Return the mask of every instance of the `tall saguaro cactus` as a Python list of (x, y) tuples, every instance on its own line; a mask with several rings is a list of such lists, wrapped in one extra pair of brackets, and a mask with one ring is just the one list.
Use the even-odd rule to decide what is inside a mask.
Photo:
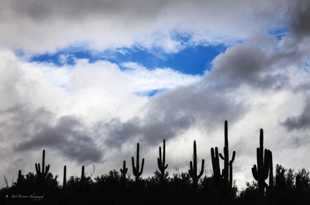
[[(261, 197), (265, 195), (265, 188), (272, 188), (273, 184), (273, 168), (272, 157), (272, 153), (269, 149), (264, 149), (264, 134), (263, 129), (260, 129), (260, 145), (258, 149), (257, 147), (257, 154), (256, 152), (257, 158), (257, 165), (253, 165), (252, 169), (252, 173), (254, 178), (258, 183), (258, 186)], [(268, 187), (265, 181), (265, 179), (266, 181), (269, 175), (269, 185)]]
[(41, 166), (40, 163), (35, 163), (35, 165), (36, 173), (40, 181), (45, 179), (49, 171), (50, 165), (45, 166), (45, 151), (43, 148), (42, 157), (42, 162)]
[(189, 168), (188, 172), (193, 181), (193, 184), (195, 188), (199, 185), (198, 184), (199, 179), (202, 175), (204, 171), (204, 159), (202, 159), (201, 165), (201, 169), (199, 174), (198, 175), (197, 160), (197, 154), (196, 141), (194, 141), (193, 146), (193, 161), (190, 161), (190, 170)]
[(85, 182), (85, 169), (84, 164), (81, 169), (81, 179), (80, 179), (82, 183)]
[(144, 164), (144, 158), (142, 159), (141, 168), (140, 167), (140, 162), (139, 143), (137, 143), (136, 156), (136, 164), (135, 161), (134, 157), (131, 158), (132, 162), (132, 167), (133, 175), (135, 176), (135, 180), (138, 181), (143, 172)]
[(159, 168), (160, 176), (161, 180), (163, 180), (165, 176), (165, 172), (167, 171), (164, 171), (168, 168), (168, 164), (166, 164), (166, 153), (165, 138), (163, 141), (163, 147), (159, 146), (159, 157), (157, 158), (158, 170)]
[(123, 164), (123, 165), (121, 169), (120, 170), (121, 175), (121, 179), (124, 180), (126, 179), (126, 176), (128, 169), (126, 166), (126, 162), (124, 159)]
[(225, 120), (224, 129), (224, 143), (223, 154), (219, 153), (220, 158), (224, 161), (224, 167), (222, 171), (223, 178), (226, 184), (230, 187), (232, 187), (233, 181), (233, 164), (235, 157), (236, 153), (234, 150), (232, 153), (232, 158), (230, 159), (229, 151), (228, 132), (228, 124), (227, 120)]
[(67, 177), (66, 179), (67, 174), (66, 176), (67, 170), (66, 164), (65, 166), (64, 164), (63, 173), (63, 190), (65, 190), (67, 182)]

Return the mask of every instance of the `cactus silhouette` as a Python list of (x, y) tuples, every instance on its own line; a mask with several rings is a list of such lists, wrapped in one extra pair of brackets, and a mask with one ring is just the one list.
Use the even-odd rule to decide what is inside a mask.
[(121, 179), (124, 180), (126, 179), (126, 176), (128, 169), (126, 166), (126, 162), (124, 159), (123, 164), (123, 165), (121, 169), (120, 170), (121, 175)]
[(166, 171), (164, 171), (168, 168), (168, 164), (166, 164), (166, 151), (165, 138), (163, 141), (163, 147), (159, 146), (159, 157), (157, 159), (157, 163), (160, 174), (160, 179), (163, 180), (165, 176)]
[(217, 181), (215, 182), (219, 182), (222, 176), (221, 175), (220, 164), (219, 160), (219, 156), (218, 147), (214, 147), (216, 148), (211, 148), (211, 158), (213, 173), (213, 178)]
[(201, 169), (199, 174), (198, 175), (197, 160), (197, 154), (196, 141), (194, 141), (193, 146), (193, 161), (190, 161), (190, 169), (188, 171), (190, 177), (192, 178), (194, 187), (197, 188), (199, 179), (202, 175), (204, 171), (204, 159), (202, 159), (201, 165)]
[(80, 179), (82, 183), (85, 181), (85, 169), (84, 164), (81, 169), (81, 179)]
[(233, 182), (233, 164), (235, 157), (236, 153), (234, 150), (232, 153), (232, 157), (230, 160), (229, 151), (228, 132), (228, 124), (227, 120), (225, 120), (224, 127), (224, 143), (223, 154), (219, 153), (220, 158), (224, 161), (224, 167), (222, 171), (222, 175), (225, 182), (227, 186), (229, 186), (231, 189)]
[(135, 160), (133, 156), (132, 155), (131, 161), (132, 159), (132, 170), (133, 174), (135, 177), (135, 181), (138, 181), (143, 172), (144, 164), (144, 158), (142, 159), (141, 168), (140, 167), (140, 162), (139, 143), (137, 143), (136, 156), (136, 162), (135, 164)]
[(42, 165), (39, 164), (41, 163), (35, 163), (36, 173), (40, 181), (45, 179), (48, 174), (50, 166), (50, 165), (45, 166), (45, 151), (43, 148), (42, 157)]
[[(269, 149), (264, 149), (264, 134), (263, 129), (260, 129), (260, 139), (259, 137), (260, 142), (260, 146), (257, 150), (257, 165), (253, 165), (252, 169), (252, 173), (254, 178), (258, 183), (258, 187), (260, 195), (263, 197), (265, 194), (265, 188), (272, 188), (273, 184), (273, 168), (272, 157), (272, 153)], [(268, 177), (269, 174), (269, 186), (267, 185), (265, 181)]]
[(18, 173), (17, 184), (19, 184), (23, 181), (23, 177), (22, 172), (21, 170), (18, 170)]
[(64, 165), (63, 172), (63, 190), (65, 190), (67, 182), (67, 180), (66, 175), (67, 177), (66, 173), (67, 169), (66, 165)]

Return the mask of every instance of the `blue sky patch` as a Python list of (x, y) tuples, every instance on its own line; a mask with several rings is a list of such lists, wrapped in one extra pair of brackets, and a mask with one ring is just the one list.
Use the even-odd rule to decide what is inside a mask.
[(154, 89), (152, 90), (141, 92), (136, 93), (137, 95), (142, 96), (152, 97), (156, 95), (161, 92), (165, 91), (165, 89)]
[(227, 45), (206, 45), (202, 44), (198, 45), (187, 43), (189, 37), (178, 35), (175, 37), (183, 42), (187, 45), (182, 50), (176, 53), (166, 53), (158, 49), (148, 49), (137, 46), (129, 48), (121, 48), (113, 50), (95, 51), (91, 50), (84, 46), (76, 47), (70, 47), (59, 50), (54, 53), (47, 53), (30, 56), (30, 62), (41, 62), (53, 64), (57, 66), (68, 65), (74, 65), (77, 59), (87, 59), (91, 64), (99, 60), (106, 60), (119, 65), (128, 62), (134, 62), (142, 65), (149, 69), (169, 67), (183, 73), (195, 75), (198, 74), (203, 74), (206, 69), (210, 69), (212, 61), (215, 57), (227, 49)]
[(289, 31), (287, 27), (276, 27), (274, 28), (269, 30), (268, 33), (273, 36), (277, 38), (279, 40), (280, 40), (287, 35)]

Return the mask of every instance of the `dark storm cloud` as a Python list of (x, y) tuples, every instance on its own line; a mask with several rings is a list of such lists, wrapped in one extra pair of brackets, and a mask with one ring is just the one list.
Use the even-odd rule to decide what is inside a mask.
[(166, 5), (165, 2), (167, 1), (149, 1), (147, 4), (140, 0), (125, 1), (123, 0), (90, 0), (86, 1), (82, 0), (43, 0), (39, 1), (27, 0), (22, 1), (16, 0), (12, 0), (7, 3), (1, 3), (7, 6), (5, 6), (13, 15), (27, 17), (35, 20), (36, 21), (44, 20), (50, 18), (68, 18), (72, 19), (79, 18), (86, 18), (90, 15), (105, 16), (103, 15), (115, 16), (115, 17), (123, 15), (138, 16), (142, 15), (146, 18), (155, 14), (162, 5)]
[[(150, 17), (156, 17), (161, 10), (176, 7), (180, 5), (188, 5), (188, 8), (194, 7), (195, 8), (199, 8), (199, 6), (204, 6), (215, 7), (225, 9), (225, 5), (229, 5), (233, 6), (230, 1), (224, 0), (217, 1), (209, 0), (196, 0), (189, 3), (184, 0), (158, 0), (154, 1), (134, 0), (129, 1), (125, 0), (90, 0), (86, 1), (82, 0), (43, 0), (39, 1), (27, 0), (21, 1), (17, 0), (1, 1), (1, 8), (5, 9), (9, 12), (14, 15), (26, 17), (39, 21), (46, 18), (65, 18), (63, 17), (74, 19), (78, 17), (86, 18), (90, 15), (101, 16), (114, 16), (115, 18), (124, 16), (141, 17), (140, 21), (147, 19)], [(133, 20), (139, 20), (138, 18)]]
[(142, 140), (149, 145), (155, 145), (159, 142), (164, 138), (167, 139), (176, 137), (179, 134), (188, 129), (193, 122), (190, 116), (186, 116), (168, 115), (171, 113), (162, 113), (165, 111), (159, 111), (158, 115), (166, 115), (161, 117), (153, 116), (149, 113), (144, 118), (140, 119), (132, 119), (128, 121), (124, 122), (117, 120), (113, 120), (102, 127), (106, 132), (108, 139), (104, 142), (108, 145), (117, 147), (130, 140), (137, 138)]
[(97, 162), (101, 160), (102, 155), (102, 151), (98, 148), (96, 144), (90, 136), (89, 138), (90, 133), (86, 130), (81, 122), (76, 118), (72, 116), (65, 116), (58, 119), (55, 125), (51, 125), (47, 124), (39, 126), (32, 135), (30, 140), (25, 141), (19, 144), (16, 148), (17, 151), (33, 150), (40, 148), (51, 148), (60, 151), (62, 154), (70, 159), (75, 160), (81, 163), (84, 162)]
[[(268, 26), (279, 23), (286, 7), (285, 0), (277, 0), (273, 1), (265, 0), (256, 1), (252, 3), (247, 0), (197, 0), (193, 1), (179, 0), (156, 0), (152, 1), (138, 0), (87, 0), (42, 0), (38, 1), (30, 0), (5, 0), (0, 2), (0, 23), (1, 27), (0, 42), (3, 46), (12, 49), (21, 49), (27, 52), (47, 52), (70, 46), (75, 43), (85, 42), (95, 49), (106, 49), (118, 47), (127, 47), (136, 44), (148, 47), (153, 46), (165, 47), (168, 41), (175, 40), (170, 34), (176, 32), (191, 34), (198, 40), (220, 43), (230, 43), (236, 40), (247, 38), (258, 31), (264, 29)], [(166, 40), (157, 36), (164, 36)], [(255, 24), (251, 23), (255, 19)]]
[[(240, 45), (234, 47), (230, 49), (224, 54), (216, 58), (214, 62), (213, 71), (207, 78), (210, 84), (215, 84), (225, 89), (234, 89), (242, 85), (247, 85), (256, 88), (268, 89), (281, 87), (287, 81), (287, 77), (283, 74), (275, 73), (272, 65), (277, 62), (273, 60), (279, 56), (269, 55), (264, 50), (254, 46)], [(279, 60), (283, 59), (281, 57)]]
[(289, 18), (291, 22), (290, 23), (291, 28), (295, 35), (297, 35), (298, 38), (301, 37), (309, 36), (310, 32), (310, 20), (309, 22), (310, 16), (310, 1), (308, 0), (298, 0), (290, 2), (291, 7), (290, 7), (288, 12)]
[(15, 147), (15, 151), (19, 152), (29, 150), (34, 150), (43, 148), (56, 150), (62, 153), (66, 157), (79, 162), (96, 162), (100, 160), (102, 156), (102, 152), (95, 143), (92, 137), (92, 135), (78, 119), (72, 116), (66, 116), (55, 120), (54, 114), (43, 108), (38, 109), (34, 109), (30, 106), (19, 104), (0, 110), (0, 139), (15, 139), (18, 145)]

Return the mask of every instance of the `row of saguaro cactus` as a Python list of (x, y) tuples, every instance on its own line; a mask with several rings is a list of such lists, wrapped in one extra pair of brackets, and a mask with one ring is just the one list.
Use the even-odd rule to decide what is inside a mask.
[[(259, 142), (260, 146), (257, 148), (256, 152), (257, 164), (252, 166), (252, 173), (255, 180), (257, 181), (258, 185), (258, 189), (261, 196), (264, 197), (266, 193), (266, 191), (270, 191), (272, 189), (273, 185), (273, 165), (272, 152), (268, 149), (264, 149), (264, 134), (263, 129), (260, 129), (260, 133)], [(268, 179), (269, 176), (269, 181), (268, 186), (265, 181)]]
[[(224, 183), (225, 187), (232, 188), (233, 184), (233, 165), (236, 154), (236, 152), (232, 150), (232, 155), (230, 156), (228, 136), (228, 122), (225, 120), (224, 127), (224, 143), (223, 154), (219, 153), (218, 147), (211, 148), (211, 157), (213, 173), (213, 179), (218, 183)], [(258, 184), (259, 193), (263, 196), (266, 194), (266, 190), (271, 190), (273, 186), (273, 169), (272, 152), (268, 149), (264, 149), (264, 134), (262, 128), (260, 131), (260, 145), (257, 149), (257, 165), (252, 166), (252, 173), (254, 178)], [(196, 140), (193, 143), (193, 151), (192, 162), (190, 160), (188, 174), (191, 177), (194, 187), (197, 187), (199, 179), (200, 179), (204, 172), (204, 159), (201, 160), (201, 167), (199, 171), (198, 166), (197, 149)], [(136, 151), (136, 157), (132, 156), (131, 160), (132, 162), (132, 172), (135, 178), (135, 181), (139, 181), (144, 169), (144, 158), (140, 159), (140, 144), (137, 142)], [(159, 146), (159, 154), (157, 160), (158, 171), (162, 182), (167, 173), (168, 164), (166, 162), (166, 142), (164, 138), (162, 146)], [(35, 163), (36, 173), (39, 182), (44, 182), (49, 172), (50, 165), (45, 165), (45, 150), (42, 151), (42, 163)], [(122, 168), (120, 170), (122, 180), (125, 181), (128, 170), (126, 166), (126, 162), (124, 159)], [(67, 182), (67, 166), (65, 165), (63, 169), (63, 189), (65, 189)], [(85, 176), (85, 167), (82, 166), (80, 181), (82, 185), (86, 179)], [(220, 159), (223, 160), (223, 169), (221, 169), (220, 163)], [(264, 182), (269, 178), (269, 183)], [(21, 170), (19, 170), (19, 175), (21, 175)]]
[[(64, 190), (66, 189), (67, 181), (67, 167), (68, 166), (64, 165), (63, 170), (63, 184), (62, 189)], [(86, 181), (85, 172), (85, 167), (83, 164), (81, 168), (81, 172), (80, 183), (82, 187), (84, 185)]]
[[(232, 188), (233, 184), (233, 163), (235, 159), (236, 153), (235, 151), (232, 152), (232, 156), (230, 159), (229, 151), (228, 130), (228, 123), (229, 122), (225, 121), (224, 128), (224, 143), (223, 154), (219, 153), (218, 148), (219, 147), (211, 148), (211, 159), (213, 171), (213, 176), (214, 180), (218, 183), (220, 183), (220, 181), (223, 181), (228, 188)], [(221, 171), (220, 166), (220, 160), (221, 158), (224, 162), (224, 167)]]

